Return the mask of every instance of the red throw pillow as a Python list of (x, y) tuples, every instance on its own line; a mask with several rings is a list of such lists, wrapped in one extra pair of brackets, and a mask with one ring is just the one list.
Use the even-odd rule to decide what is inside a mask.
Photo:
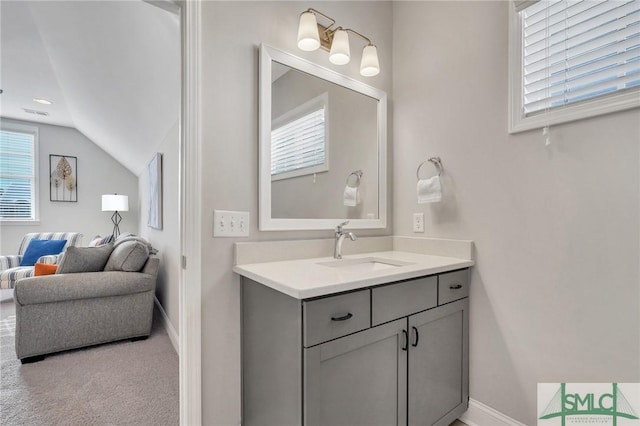
[(49, 275), (55, 274), (57, 269), (57, 265), (53, 264), (36, 263), (35, 266), (34, 272), (34, 276), (38, 276)]

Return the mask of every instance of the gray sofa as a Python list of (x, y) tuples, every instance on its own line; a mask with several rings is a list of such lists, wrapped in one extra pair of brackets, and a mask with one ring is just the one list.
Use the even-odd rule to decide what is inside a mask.
[(125, 339), (144, 338), (150, 334), (152, 321), (154, 298), (159, 261), (155, 256), (149, 258), (140, 272), (108, 271), (50, 275), (20, 279), (15, 286), (16, 321), (15, 346), (17, 356), (23, 363), (38, 360), (45, 354)]

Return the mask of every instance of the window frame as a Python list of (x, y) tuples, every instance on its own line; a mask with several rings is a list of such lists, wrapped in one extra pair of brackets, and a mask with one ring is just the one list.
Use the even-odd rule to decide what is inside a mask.
[(330, 128), (329, 123), (329, 99), (328, 92), (324, 92), (276, 118), (272, 121), (271, 134), (276, 129), (284, 125), (294, 121), (319, 110), (324, 108), (324, 162), (320, 164), (279, 173), (271, 176), (271, 182), (275, 181), (314, 174), (329, 171)]
[(34, 143), (33, 150), (33, 188), (32, 211), (32, 216), (29, 218), (5, 218), (0, 216), (0, 222), (3, 226), (8, 225), (20, 225), (39, 224), (40, 219), (39, 214), (39, 189), (40, 185), (39, 178), (39, 129), (38, 127), (14, 123), (9, 123), (2, 121), (0, 124), (0, 130), (5, 131), (19, 133), (24, 133), (32, 135)]
[[(515, 2), (509, 0), (509, 106), (509, 133), (512, 134), (530, 130), (542, 128), (548, 125), (555, 125), (640, 107), (640, 86), (621, 92), (616, 92), (600, 96), (568, 105), (562, 106), (552, 110), (539, 112), (528, 117), (524, 115), (523, 104), (524, 93), (523, 76), (523, 23)], [(528, 5), (536, 2), (521, 2), (522, 5)]]

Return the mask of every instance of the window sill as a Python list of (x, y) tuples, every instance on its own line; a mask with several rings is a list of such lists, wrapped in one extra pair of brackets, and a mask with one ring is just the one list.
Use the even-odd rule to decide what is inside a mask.
[(542, 112), (536, 115), (524, 118), (517, 116), (518, 111), (511, 111), (512, 115), (512, 119), (510, 123), (509, 133), (512, 134), (530, 130), (543, 128), (547, 125), (556, 125), (632, 109), (640, 107), (640, 89), (634, 89), (627, 91), (597, 98), (572, 105), (558, 108), (547, 113)]
[(0, 219), (0, 226), (39, 226), (41, 221), (37, 220), (4, 220)]

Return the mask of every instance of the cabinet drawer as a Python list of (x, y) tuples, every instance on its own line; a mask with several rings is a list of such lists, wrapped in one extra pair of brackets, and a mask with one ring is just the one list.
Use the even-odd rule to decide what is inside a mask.
[(462, 270), (439, 275), (438, 292), (438, 304), (440, 305), (464, 298), (469, 296), (469, 269)]
[(421, 311), (429, 309), (437, 305), (437, 280), (436, 276), (431, 276), (379, 287), (372, 289), (372, 325), (375, 326), (404, 316), (408, 316)]
[(364, 290), (356, 292), (303, 302), (304, 328), (304, 346), (308, 347), (355, 332), (363, 330), (370, 327), (370, 290)]

